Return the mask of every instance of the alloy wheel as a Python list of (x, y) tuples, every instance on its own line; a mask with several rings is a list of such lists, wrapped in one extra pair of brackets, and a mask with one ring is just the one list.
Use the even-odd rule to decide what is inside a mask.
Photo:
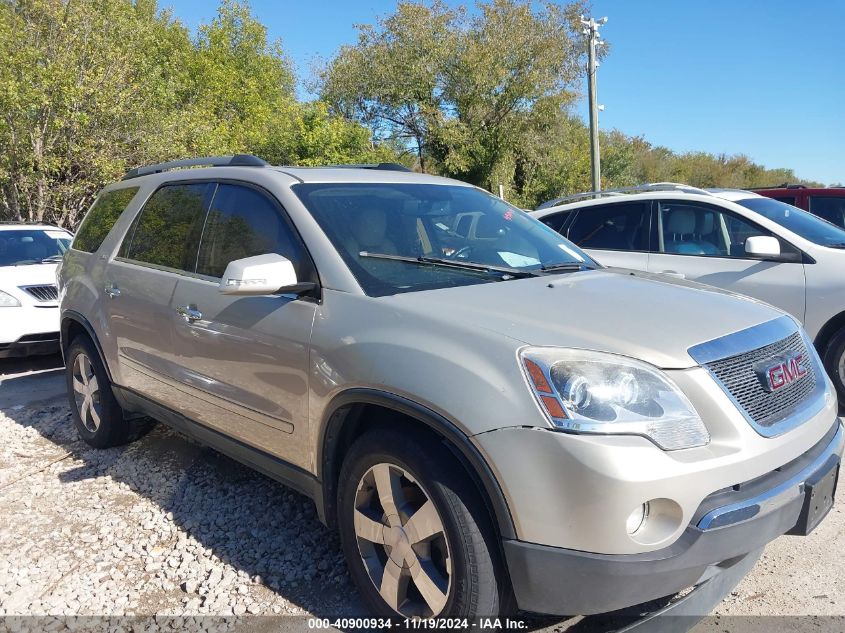
[(84, 353), (80, 353), (75, 358), (72, 371), (74, 398), (80, 418), (85, 429), (93, 433), (99, 428), (101, 420), (102, 410), (99, 385), (93, 365), (89, 357)]
[(441, 613), (447, 603), (452, 577), (452, 564), (443, 522), (430, 497), (410, 473), (394, 464), (380, 463), (370, 468), (359, 481), (355, 499), (354, 526), (360, 555), (371, 580), (385, 602), (398, 614), (405, 617), (433, 617)]
[(845, 350), (844, 350), (839, 359), (838, 366), (838, 371), (840, 382), (845, 386)]

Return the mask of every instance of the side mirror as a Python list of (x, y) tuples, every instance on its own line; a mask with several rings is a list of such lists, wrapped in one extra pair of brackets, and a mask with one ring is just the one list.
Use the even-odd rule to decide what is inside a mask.
[(768, 236), (754, 236), (746, 239), (745, 246), (745, 251), (748, 256), (761, 259), (770, 258), (779, 258), (781, 254), (780, 244), (776, 237)]
[(228, 295), (239, 295), (248, 296), (276, 294), (287, 289), (293, 289), (299, 283), (292, 263), (286, 258), (278, 254), (273, 253), (244, 258), (230, 262), (227, 266), (218, 288), (221, 293)]

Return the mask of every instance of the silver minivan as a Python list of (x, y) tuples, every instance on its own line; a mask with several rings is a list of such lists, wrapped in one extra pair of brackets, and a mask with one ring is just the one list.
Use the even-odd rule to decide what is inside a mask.
[(843, 445), (834, 392), (811, 341), (796, 319), (767, 305), (666, 277), (653, 280), (602, 267), (578, 247), (529, 215), (474, 186), (383, 165), (357, 169), (273, 167), (250, 155), (191, 160), (140, 168), (101, 191), (59, 270), (63, 349), (72, 416), (81, 438), (96, 447), (127, 443), (158, 420), (312, 497), (322, 521), (338, 531), (349, 570), (363, 600), (375, 615), (396, 620), (437, 617), (444, 626), (470, 628), (472, 619), (523, 610), (551, 614), (598, 614), (684, 592), (662, 606), (662, 614), (704, 615), (745, 575), (768, 542), (784, 534), (808, 535), (832, 508)]

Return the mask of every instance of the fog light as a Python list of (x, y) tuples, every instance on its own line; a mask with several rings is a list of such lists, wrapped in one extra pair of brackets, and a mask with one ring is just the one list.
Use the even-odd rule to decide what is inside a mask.
[(632, 512), (626, 521), (626, 530), (629, 535), (632, 535), (642, 528), (648, 518), (649, 510), (649, 503), (646, 502)]

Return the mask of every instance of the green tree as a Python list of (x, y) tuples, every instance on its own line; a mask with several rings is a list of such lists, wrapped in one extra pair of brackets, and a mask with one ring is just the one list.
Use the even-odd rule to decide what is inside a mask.
[(0, 149), (0, 208), (9, 217), (36, 220), (48, 219), (72, 225), (89, 203), (99, 183), (116, 177), (127, 162), (139, 163), (164, 149), (164, 140), (175, 130), (175, 119), (166, 113), (175, 96), (168, 70), (156, 64), (161, 57), (176, 58), (187, 50), (189, 42), (185, 29), (172, 21), (167, 13), (159, 13), (153, 0), (78, 0), (70, 3), (53, 0), (0, 0)]
[(280, 42), (268, 42), (265, 27), (252, 16), (246, 4), (233, 0), (223, 0), (215, 19), (199, 28), (196, 39), (167, 11), (158, 11), (155, 0), (0, 0), (0, 131), (0, 218), (43, 220), (74, 228), (99, 189), (106, 183), (121, 177), (129, 167), (196, 155), (254, 153), (276, 162), (294, 164), (396, 160), (396, 151), (388, 144), (374, 144), (369, 129), (331, 114), (324, 103), (299, 104), (294, 93), (295, 78)]
[(393, 139), (414, 149), (422, 171), (436, 171), (493, 189), (498, 184), (513, 186), (519, 160), (514, 150), (548, 121), (550, 111), (559, 110), (571, 102), (583, 55), (577, 19), (584, 6), (580, 2), (561, 6), (547, 2), (536, 10), (531, 2), (520, 0), (492, 0), (478, 4), (478, 15), (469, 15), (463, 8), (453, 9), (438, 1), (428, 5), (416, 2), (399, 2), (395, 14), (379, 20), (375, 26), (360, 26), (357, 44), (344, 47), (320, 74), (320, 94), (337, 112), (368, 125), (381, 138)]

